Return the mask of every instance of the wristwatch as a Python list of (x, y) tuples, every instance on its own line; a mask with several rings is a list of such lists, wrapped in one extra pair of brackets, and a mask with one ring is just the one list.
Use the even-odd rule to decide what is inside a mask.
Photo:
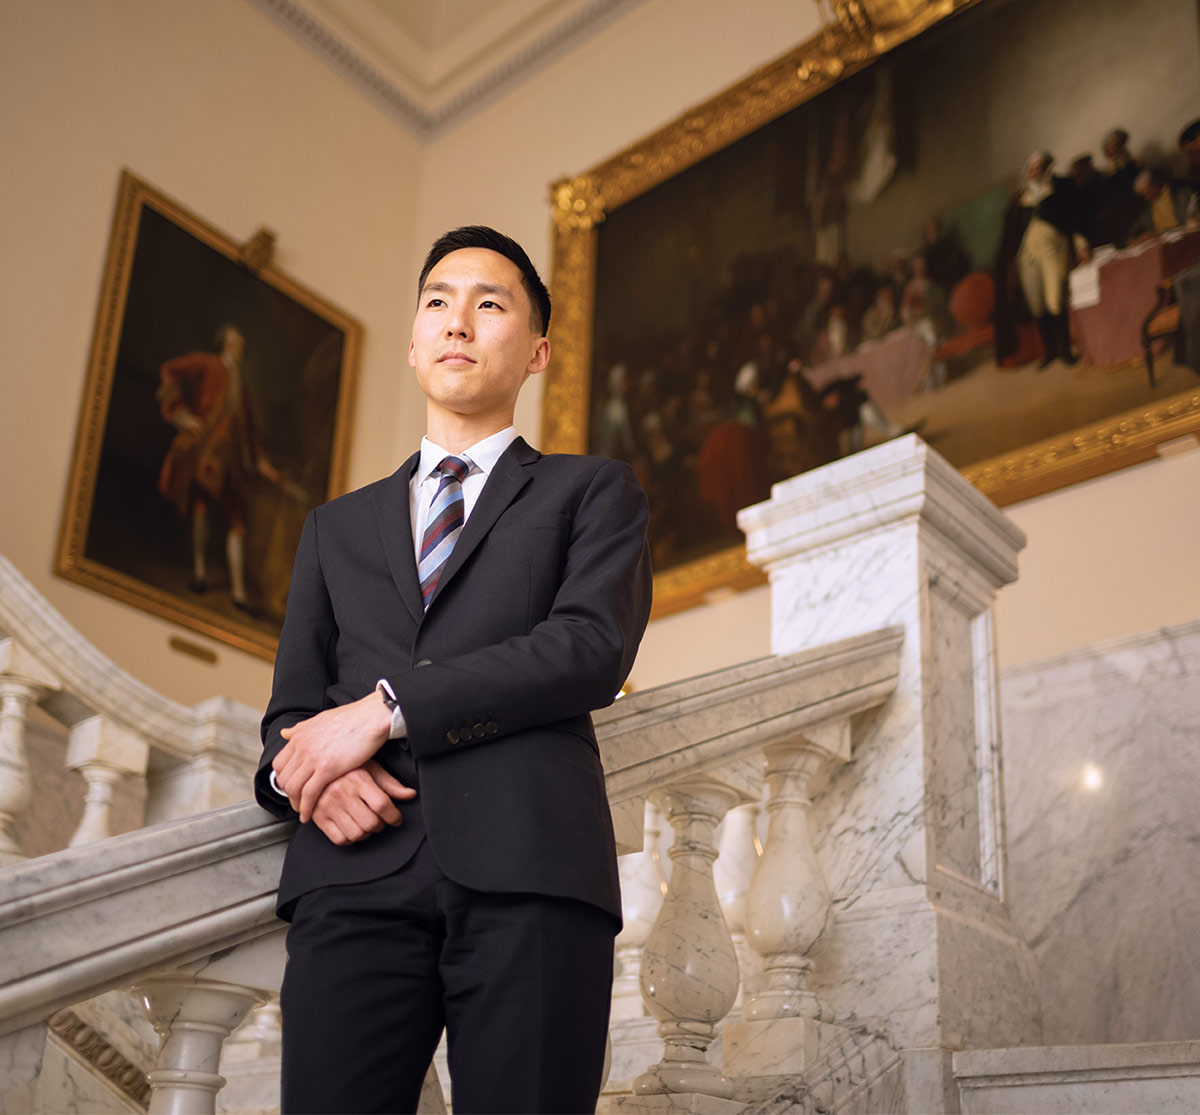
[[(407, 734), (407, 729), (404, 717), (392, 687), (386, 679), (381, 678), (377, 681), (376, 689), (380, 694), (385, 705), (391, 713), (391, 724), (389, 734), (389, 739), (399, 739), (404, 740)], [(401, 746), (407, 746), (403, 742)]]
[(376, 686), (376, 690), (381, 694), (384, 704), (391, 712), (395, 713), (399, 706), (398, 701), (390, 684), (386, 679), (379, 679)]

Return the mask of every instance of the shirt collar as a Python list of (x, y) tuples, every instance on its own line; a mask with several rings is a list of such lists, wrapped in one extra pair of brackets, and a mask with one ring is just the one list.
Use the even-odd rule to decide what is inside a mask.
[[(490, 474), (500, 457), (518, 436), (515, 426), (510, 426), (476, 443), (462, 451), (485, 476)], [(429, 477), (447, 455), (450, 455), (449, 451), (433, 442), (427, 437), (423, 437), (421, 443), (418, 477), (422, 481)]]

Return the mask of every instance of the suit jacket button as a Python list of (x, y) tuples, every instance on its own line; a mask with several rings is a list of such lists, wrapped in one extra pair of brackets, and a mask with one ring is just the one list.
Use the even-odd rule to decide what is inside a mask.
[(491, 720), (486, 725), (486, 730), (488, 734), (496, 735), (498, 731), (498, 725), (495, 720)]
[(486, 730), (483, 723), (475, 723), (473, 732), (475, 740), (476, 739), (482, 740), (486, 734)]
[(422, 658), (415, 663), (415, 667), (419, 668), (428, 666), (432, 664), (431, 660), (426, 658)]
[(447, 741), (452, 745), (456, 745), (460, 739), (460, 735), (458, 731), (454, 729), (447, 730), (446, 737)]

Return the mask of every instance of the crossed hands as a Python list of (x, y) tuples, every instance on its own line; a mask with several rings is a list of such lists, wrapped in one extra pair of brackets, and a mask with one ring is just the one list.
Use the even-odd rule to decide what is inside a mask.
[(356, 843), (389, 825), (400, 825), (402, 817), (394, 799), (411, 800), (417, 791), (403, 785), (373, 758), (388, 737), (392, 715), (376, 691), (357, 701), (324, 711), (280, 732), (287, 742), (272, 762), (276, 783), (299, 814), (302, 824), (312, 820), (335, 845)]

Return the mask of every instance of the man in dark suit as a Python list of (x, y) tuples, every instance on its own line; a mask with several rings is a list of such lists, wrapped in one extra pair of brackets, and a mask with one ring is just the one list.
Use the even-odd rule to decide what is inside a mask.
[(592, 1111), (601, 1082), (619, 896), (611, 820), (590, 712), (611, 702), (632, 666), (651, 602), (645, 499), (629, 466), (601, 458), (538, 454), (511, 429), (518, 390), (549, 360), (549, 294), (519, 244), (477, 225), (445, 234), (430, 250), (422, 274), (408, 359), (427, 398), (427, 434), (420, 450), (390, 477), (320, 507), (308, 517), (296, 557), (255, 787), (259, 802), (277, 814), (300, 816), (279, 884), (279, 912), (291, 922), (283, 991), (283, 1111), (411, 1112), (444, 1025), (456, 1115), (472, 1112)]

